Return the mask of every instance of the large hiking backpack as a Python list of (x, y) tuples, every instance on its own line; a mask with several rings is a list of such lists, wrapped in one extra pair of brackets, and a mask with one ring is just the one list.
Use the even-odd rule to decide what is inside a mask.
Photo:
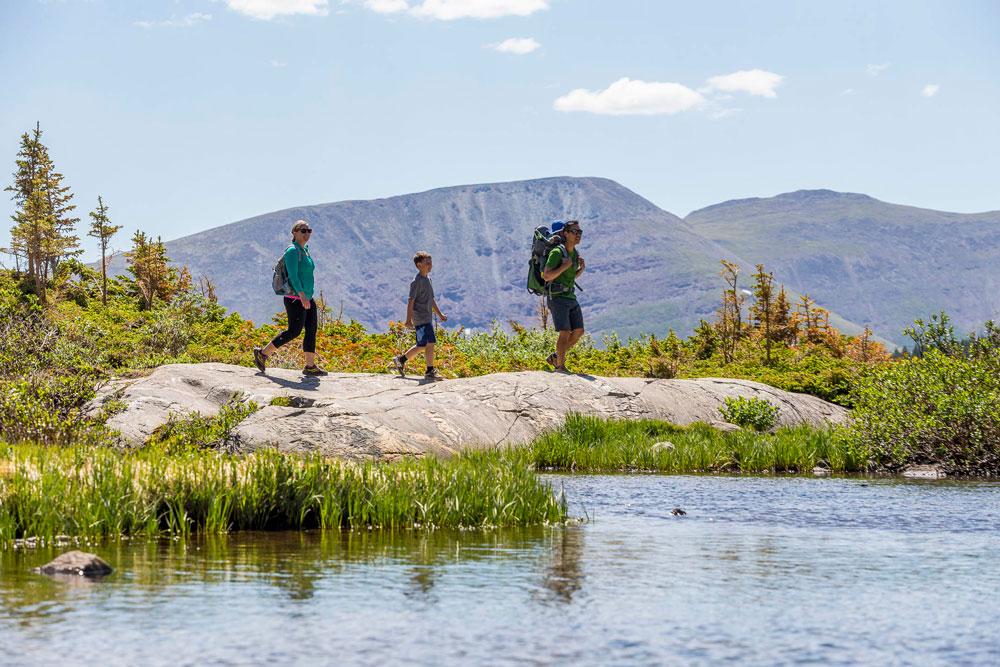
[(527, 283), (527, 289), (531, 292), (538, 295), (549, 295), (549, 284), (542, 279), (541, 273), (550, 252), (555, 248), (559, 247), (565, 257), (566, 251), (561, 238), (557, 235), (552, 234), (547, 226), (541, 226), (534, 229)]
[[(285, 264), (284, 251), (273, 269), (272, 286), (275, 294), (285, 296), (295, 294), (290, 282)], [(304, 252), (298, 247), (299, 258), (300, 262)]]

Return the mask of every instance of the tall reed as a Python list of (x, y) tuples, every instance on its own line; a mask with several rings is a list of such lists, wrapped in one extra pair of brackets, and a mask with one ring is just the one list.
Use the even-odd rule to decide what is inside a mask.
[(808, 427), (781, 428), (772, 433), (759, 433), (747, 430), (723, 432), (704, 424), (681, 427), (657, 420), (612, 420), (571, 414), (562, 428), (545, 433), (528, 446), (524, 453), (510, 455), (526, 458), (539, 468), (583, 472), (649, 471), (673, 473), (706, 472), (743, 472), (748, 473), (807, 472), (820, 465), (834, 472), (852, 472), (866, 470), (869, 464), (867, 457), (855, 450), (839, 430)]
[(319, 528), (377, 528), (522, 526), (565, 520), (565, 503), (522, 462), (495, 454), (476, 454), (444, 460), (430, 458), (389, 463), (350, 463), (264, 451), (239, 457), (208, 450), (171, 450), (159, 445), (125, 453), (107, 448), (0, 445), (0, 545), (26, 536), (49, 540), (61, 535), (92, 538), (127, 535), (187, 535), (193, 532)]

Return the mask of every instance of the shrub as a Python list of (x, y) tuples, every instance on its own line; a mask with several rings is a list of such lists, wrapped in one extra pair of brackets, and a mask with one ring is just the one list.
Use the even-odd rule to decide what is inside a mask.
[(164, 445), (169, 452), (195, 448), (215, 448), (224, 445), (231, 431), (246, 418), (258, 410), (258, 405), (252, 401), (245, 401), (243, 395), (238, 395), (232, 397), (226, 405), (222, 406), (218, 414), (213, 417), (207, 417), (197, 413), (183, 417), (171, 416), (167, 423), (156, 429), (149, 441), (149, 445)]
[(911, 464), (941, 464), (949, 473), (1000, 474), (1000, 336), (996, 326), (989, 322), (985, 337), (973, 340), (968, 350), (939, 341), (923, 345), (923, 356), (910, 358), (871, 370), (862, 377), (855, 392), (853, 418), (850, 433), (854, 446), (871, 457), (878, 468), (893, 471)]
[(727, 397), (719, 410), (726, 422), (745, 427), (750, 427), (757, 431), (767, 431), (775, 425), (780, 410), (763, 399), (755, 397)]

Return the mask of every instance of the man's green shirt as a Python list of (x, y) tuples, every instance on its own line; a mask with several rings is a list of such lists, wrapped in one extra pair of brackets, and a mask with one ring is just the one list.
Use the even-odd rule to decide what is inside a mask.
[[(571, 265), (551, 283), (560, 283), (565, 286), (566, 291), (555, 293), (551, 296), (571, 299), (575, 300), (575, 278), (577, 274), (579, 263), (578, 254), (575, 248), (570, 254), (571, 260)], [(548, 256), (545, 267), (547, 269), (554, 269), (559, 267), (563, 260), (563, 251), (558, 247), (551, 250)]]

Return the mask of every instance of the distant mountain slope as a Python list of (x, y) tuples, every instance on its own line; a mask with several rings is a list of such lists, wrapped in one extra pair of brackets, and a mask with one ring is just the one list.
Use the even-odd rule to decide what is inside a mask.
[[(496, 320), (536, 323), (538, 299), (525, 290), (527, 255), (533, 228), (557, 218), (578, 218), (585, 232), (580, 250), (589, 265), (580, 281), (588, 331), (599, 333), (614, 330), (624, 336), (646, 332), (664, 332), (669, 325), (684, 333), (713, 312), (721, 289), (718, 260), (734, 254), (697, 234), (685, 222), (607, 178), (559, 178), (453, 187), (371, 201), (348, 201), (287, 209), (222, 226), (166, 243), (171, 259), (189, 266), (194, 275), (206, 274), (216, 282), (221, 304), (257, 321), (267, 321), (282, 305), (270, 290), (271, 268), (287, 244), (291, 223), (302, 217), (316, 229), (310, 246), (317, 264), (317, 287), (336, 311), (342, 301), (345, 315), (371, 326), (384, 327), (389, 320), (404, 320), (408, 284), (415, 272), (411, 259), (415, 250), (429, 250), (436, 260), (432, 277), (440, 305), (452, 323), (481, 328)], [(114, 268), (123, 270), (120, 258)]]
[(900, 331), (915, 319), (943, 309), (950, 313), (963, 334), (992, 318), (1000, 318), (1000, 211), (978, 214), (949, 213), (886, 203), (862, 194), (840, 193), (827, 190), (805, 190), (772, 197), (729, 201), (693, 212), (684, 219), (693, 229), (753, 263), (762, 262), (791, 289), (809, 294), (818, 302), (856, 323), (869, 325), (880, 335), (893, 340), (903, 340)]

